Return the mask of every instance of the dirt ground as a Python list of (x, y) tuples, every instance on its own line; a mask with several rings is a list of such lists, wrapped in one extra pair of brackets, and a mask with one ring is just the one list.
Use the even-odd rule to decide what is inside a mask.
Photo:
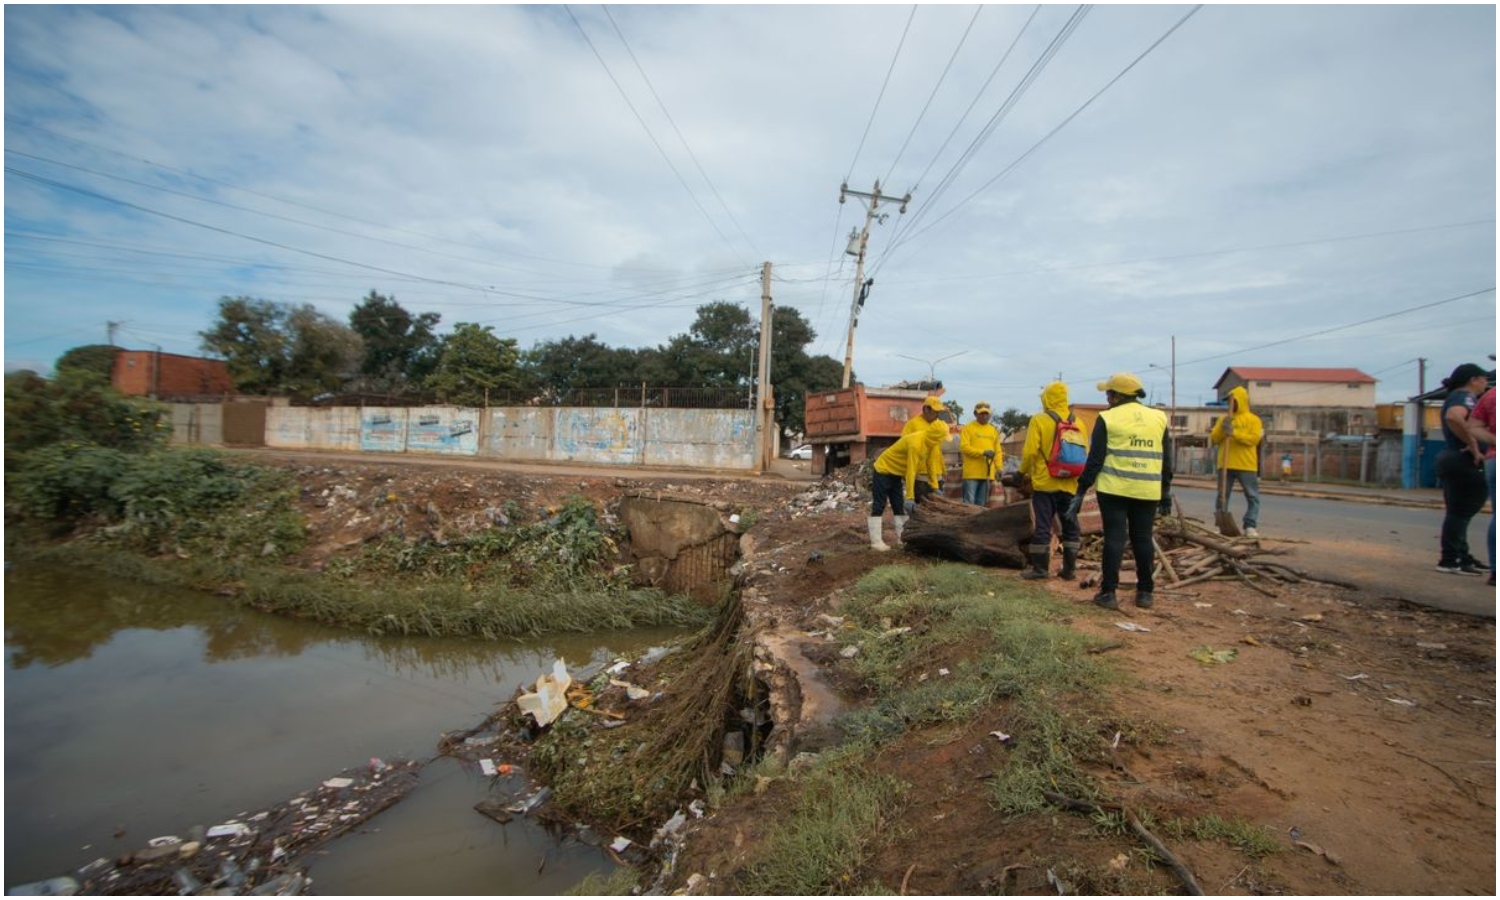
[[(1368, 593), (1325, 585), (1278, 586), (1275, 598), (1232, 583), (1198, 583), (1177, 594), (1158, 589), (1155, 609), (1106, 612), (1088, 603), (1093, 591), (1052, 579), (1041, 585), (1077, 607), (1072, 627), (1120, 645), (1106, 654), (1127, 676), (1110, 700), (1123, 734), (1113, 771), (1096, 773), (1114, 800), (1167, 815), (1249, 820), (1280, 834), (1285, 851), (1253, 860), (1219, 842), (1161, 837), (1209, 894), (1495, 894), (1495, 637), (1493, 621), (1409, 606)], [(818, 682), (818, 615), (837, 614), (839, 593), (876, 565), (932, 563), (910, 552), (875, 553), (865, 546), (866, 499), (832, 484), (794, 483), (776, 479), (642, 477), (603, 471), (503, 470), (481, 464), (371, 463), (284, 457), (279, 462), (297, 472), (312, 533), (303, 564), (315, 569), (373, 536), (396, 530), (411, 537), (486, 526), (506, 499), (540, 511), (581, 493), (609, 509), (625, 493), (646, 489), (757, 511), (746, 578), (752, 627), (773, 632), (800, 657), (796, 669), (810, 674), (802, 716), (845, 702)], [(988, 804), (983, 779), (1006, 750), (988, 734), (1004, 724), (998, 720), (909, 735), (883, 753), (876, 765), (908, 783), (911, 803), (870, 874), (891, 891), (913, 894), (1050, 893), (1048, 867), (1075, 892), (1180, 892), (1179, 883), (1159, 863), (1149, 870), (1133, 834), (1100, 835), (1085, 816), (1060, 811), (1050, 819), (1008, 825)], [(724, 877), (776, 820), (755, 798), (696, 823), (677, 873)], [(1238, 651), (1227, 664), (1204, 664), (1188, 654), (1203, 646)], [(1018, 579), (1018, 571), (990, 569), (996, 580)]]

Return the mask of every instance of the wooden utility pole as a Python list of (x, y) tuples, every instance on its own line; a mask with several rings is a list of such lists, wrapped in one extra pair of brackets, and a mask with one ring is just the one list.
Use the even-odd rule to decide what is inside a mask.
[[(877, 179), (872, 193), (850, 190), (846, 182), (841, 185), (839, 201), (842, 205), (848, 196), (854, 196), (868, 201), (866, 221), (862, 230), (851, 232), (850, 242), (845, 254), (856, 256), (857, 260), (853, 300), (851, 306), (842, 381), (842, 387), (848, 388), (851, 380), (854, 335), (859, 313), (868, 295), (873, 279), (866, 281), (864, 277), (864, 267), (871, 223), (877, 221), (884, 222), (888, 214), (876, 214), (881, 201), (896, 199), (882, 193)], [(911, 199), (909, 191), (901, 200), (900, 213), (904, 214)]]
[(756, 426), (759, 433), (757, 470), (761, 472), (767, 471), (774, 456), (774, 390), (770, 380), (770, 371), (773, 307), (770, 286), (772, 265), (768, 260), (762, 267), (762, 307), (757, 396), (759, 400), (755, 416)]

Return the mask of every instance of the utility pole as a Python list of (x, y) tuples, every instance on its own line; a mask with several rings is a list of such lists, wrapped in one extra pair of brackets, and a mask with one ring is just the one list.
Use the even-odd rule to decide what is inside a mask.
[(759, 472), (766, 472), (774, 455), (774, 390), (770, 382), (770, 371), (773, 307), (770, 287), (771, 283), (771, 264), (768, 260), (762, 267), (762, 308), (757, 391), (759, 401), (755, 416), (756, 426), (760, 433), (757, 466)]
[(115, 334), (117, 329), (122, 323), (114, 321), (107, 321), (107, 338), (109, 346), (114, 346), (115, 342)]
[[(848, 196), (854, 196), (867, 201), (867, 215), (863, 230), (852, 230), (846, 254), (857, 257), (854, 297), (851, 305), (842, 382), (842, 387), (849, 388), (851, 378), (854, 335), (859, 313), (863, 306), (873, 281), (864, 279), (864, 267), (871, 223), (878, 221), (884, 223), (889, 214), (876, 214), (882, 200), (894, 201), (896, 198), (881, 193), (880, 183), (877, 179), (872, 193), (850, 190), (846, 182), (841, 184), (839, 203), (844, 204)], [(899, 213), (905, 214), (911, 198), (909, 191), (900, 201)]]
[(1170, 373), (1171, 409), (1168, 432), (1171, 433), (1171, 423), (1175, 423), (1176, 413), (1176, 371), (1175, 334), (1171, 338), (1171, 369)]

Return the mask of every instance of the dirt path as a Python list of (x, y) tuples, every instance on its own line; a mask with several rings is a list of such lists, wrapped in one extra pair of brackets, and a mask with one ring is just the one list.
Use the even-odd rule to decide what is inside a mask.
[[(1159, 591), (1155, 610), (1108, 613), (1087, 603), (1091, 592), (1050, 580), (1044, 587), (1077, 606), (1072, 626), (1123, 645), (1108, 654), (1130, 677), (1114, 694), (1116, 718), (1130, 725), (1119, 749), (1121, 770), (1100, 774), (1114, 799), (1182, 815), (1248, 820), (1283, 836), (1283, 851), (1252, 861), (1217, 841), (1169, 841), (1208, 893), (1379, 894), (1492, 894), (1495, 889), (1495, 640), (1494, 621), (1415, 607), (1368, 593), (1311, 584), (1270, 597), (1231, 583), (1194, 585), (1181, 595)], [(286, 463), (301, 480), (313, 545), (304, 563), (315, 569), (380, 530), (401, 527), (477, 528), (487, 510), (506, 497), (540, 508), (582, 492), (608, 508), (623, 493), (647, 485), (759, 509), (747, 586), (756, 626), (777, 630), (787, 648), (824, 613), (836, 612), (839, 594), (876, 565), (931, 562), (906, 553), (872, 553), (863, 536), (866, 498), (838, 487), (769, 479), (680, 479), (591, 470), (562, 474), (498, 468), (320, 458)], [(876, 875), (894, 893), (905, 883), (908, 893), (1055, 892), (1029, 861), (1066, 855), (1077, 862), (1073, 887), (1086, 890), (1090, 872), (1140, 872), (1142, 889), (1170, 889), (1159, 868), (1148, 874), (1130, 835), (1099, 837), (1083, 816), (1060, 812), (1048, 823), (1006, 824), (989, 806), (978, 778), (994, 766), (993, 723), (979, 721), (966, 730), (914, 735), (882, 754), (880, 764), (910, 784), (909, 826), (885, 848)], [(766, 825), (754, 801), (716, 813), (693, 838), (705, 859)], [(1230, 662), (1206, 665), (1188, 654), (1197, 647), (1238, 651)], [(796, 669), (815, 676), (817, 662), (803, 658)], [(1014, 580), (1018, 573), (991, 569), (986, 576)], [(1125, 632), (1121, 622), (1134, 622), (1150, 631)]]

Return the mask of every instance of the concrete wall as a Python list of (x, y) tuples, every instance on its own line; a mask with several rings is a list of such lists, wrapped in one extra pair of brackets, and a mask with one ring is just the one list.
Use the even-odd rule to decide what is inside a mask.
[(204, 444), (217, 445), (223, 443), (223, 405), (216, 403), (169, 403), (168, 407), (172, 432), (171, 442), (175, 444)]
[(597, 465), (749, 470), (755, 467), (757, 438), (753, 411), (709, 409), (517, 408), (478, 409), (445, 407), (397, 408), (315, 408), (276, 406), (266, 410), (265, 445), (271, 448), (429, 454), (539, 462), (576, 463)]

